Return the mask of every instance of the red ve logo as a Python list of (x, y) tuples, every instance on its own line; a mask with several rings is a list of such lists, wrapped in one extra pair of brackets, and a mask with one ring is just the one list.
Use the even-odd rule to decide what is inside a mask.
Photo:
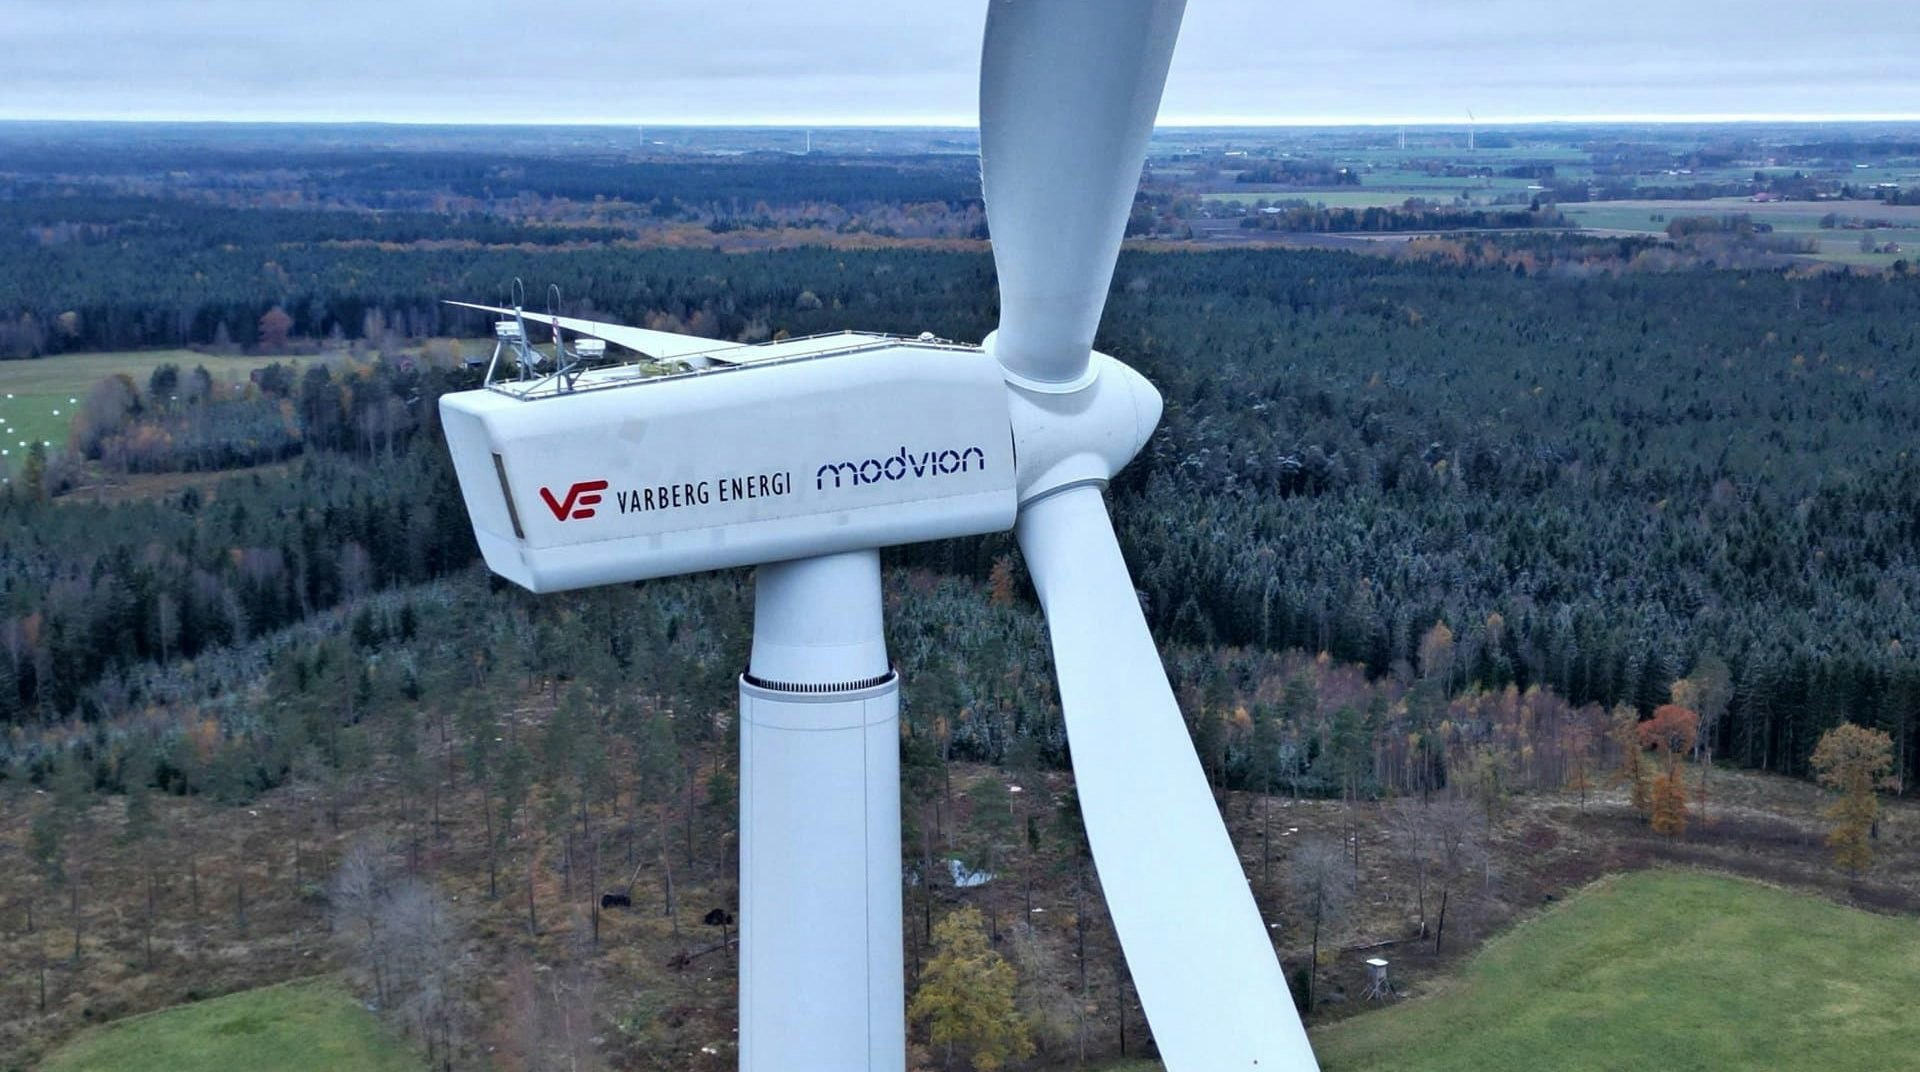
[(595, 511), (592, 507), (602, 501), (601, 493), (610, 485), (605, 479), (575, 483), (569, 488), (564, 499), (556, 499), (549, 488), (540, 487), (540, 496), (559, 521), (594, 517)]

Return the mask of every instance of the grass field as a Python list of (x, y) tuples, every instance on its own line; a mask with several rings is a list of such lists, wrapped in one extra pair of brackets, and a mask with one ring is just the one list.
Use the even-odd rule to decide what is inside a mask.
[(153, 370), (163, 364), (176, 364), (184, 373), (197, 365), (205, 366), (217, 384), (246, 383), (250, 372), (272, 360), (253, 356), (221, 357), (180, 350), (164, 350), (61, 355), (29, 360), (0, 361), (0, 451), (0, 463), (17, 470), (26, 445), (41, 439), (56, 449), (66, 445), (70, 420), (79, 399), (98, 380), (117, 373), (129, 374), (143, 391)]
[(330, 1072), (346, 1068), (361, 1072), (419, 1072), (420, 1062), (332, 978), (319, 978), (249, 991), (127, 1019), (88, 1031), (61, 1049), (41, 1066), (42, 1072)]
[(1507, 1070), (1724, 1069), (1820, 1069), (1824, 1072), (1868, 1072), (1908, 1066), (1920, 1049), (1920, 1018), (1913, 1014), (1914, 995), (1920, 992), (1920, 923), (1870, 914), (1753, 882), (1697, 873), (1652, 871), (1603, 880), (1547, 914), (1494, 941), (1434, 995), (1331, 1025), (1313, 1036), (1325, 1072), (1503, 1072)]
[[(1822, 899), (1739, 879), (1693, 872), (1645, 871), (1601, 880), (1542, 916), (1495, 940), (1433, 993), (1310, 1032), (1323, 1072), (1639, 1072), (1703, 1072), (1742, 1069), (1872, 1072), (1911, 1067), (1920, 1051), (1920, 1018), (1913, 1014), (1913, 995), (1920, 992), (1920, 923), (1847, 908)], [(1162, 1072), (1157, 1062), (1131, 1059), (1100, 1067), (1100, 1072)]]

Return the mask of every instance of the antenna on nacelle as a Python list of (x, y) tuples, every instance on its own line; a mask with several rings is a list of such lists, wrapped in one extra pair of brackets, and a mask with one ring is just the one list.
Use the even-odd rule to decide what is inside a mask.
[(562, 391), (573, 390), (582, 372), (600, 363), (606, 356), (606, 344), (604, 340), (581, 335), (570, 348), (563, 337), (563, 318), (560, 314), (561, 294), (557, 284), (549, 284), (548, 312), (554, 350), (555, 369), (552, 374)]
[(511, 319), (496, 320), (495, 325), (495, 347), (483, 382), (488, 387), (494, 383), (499, 361), (503, 353), (511, 352), (515, 366), (515, 378), (522, 380), (530, 378), (532, 373), (545, 359), (530, 343), (523, 312), (525, 283), (516, 276), (511, 285)]
[(560, 314), (561, 293), (557, 285), (550, 282), (547, 295), (547, 309), (554, 355), (554, 374), (564, 390), (571, 390), (578, 376), (578, 356), (569, 352), (565, 343), (559, 318)]

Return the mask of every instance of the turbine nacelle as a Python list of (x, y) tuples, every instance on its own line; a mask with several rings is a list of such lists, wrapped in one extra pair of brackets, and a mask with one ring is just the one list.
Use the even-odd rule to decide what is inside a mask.
[(442, 422), (477, 539), (489, 568), (535, 593), (1012, 530), (1019, 505), (1070, 485), (1103, 484), (1136, 454), (1158, 423), (1160, 395), (1140, 374), (1106, 355), (1094, 354), (1082, 387), (1071, 392), (1037, 391), (1009, 383), (989, 348), (845, 334), (824, 352), (809, 339), (732, 349), (734, 364), (690, 374), (643, 377), (628, 369), (591, 369), (569, 388), (547, 380), (509, 382), (442, 396)]

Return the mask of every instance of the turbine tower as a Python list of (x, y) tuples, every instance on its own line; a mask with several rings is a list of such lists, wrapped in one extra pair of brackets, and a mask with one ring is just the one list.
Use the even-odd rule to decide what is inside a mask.
[(987, 16), (980, 82), (982, 176), (1000, 291), (1001, 323), (979, 346), (851, 332), (746, 346), (548, 315), (557, 352), (569, 331), (645, 353), (657, 364), (522, 375), (442, 398), (445, 431), (478, 542), (490, 569), (538, 593), (744, 565), (756, 566), (752, 651), (741, 679), (739, 1063), (743, 1072), (900, 1072), (905, 1066), (897, 678), (885, 650), (878, 547), (1012, 529), (1048, 622), (1082, 817), (1109, 909), (1164, 1063), (1174, 1072), (1299, 1072), (1318, 1068), (1157, 654), (1102, 496), (1108, 482), (1142, 447), (1161, 416), (1161, 396), (1139, 373), (1093, 347), (1178, 31), (1185, 0), (994, 0)]

